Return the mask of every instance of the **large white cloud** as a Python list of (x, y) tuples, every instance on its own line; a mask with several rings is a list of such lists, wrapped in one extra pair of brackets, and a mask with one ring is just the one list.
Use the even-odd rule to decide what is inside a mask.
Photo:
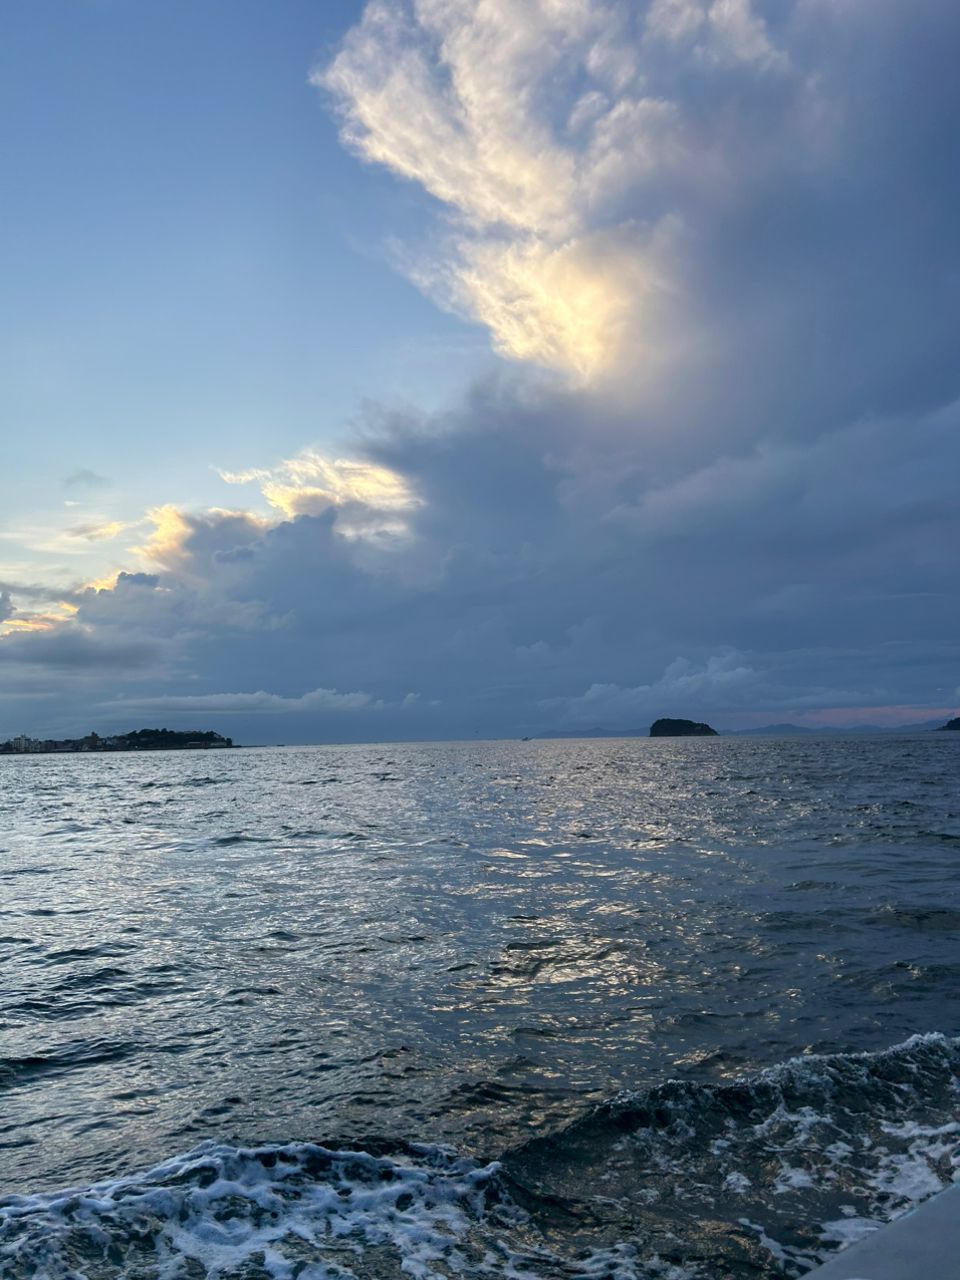
[(446, 252), (414, 263), (409, 271), (434, 297), (475, 317), (489, 328), (498, 351), (591, 377), (615, 360), (628, 323), (665, 286), (661, 261), (671, 225), (668, 211), (624, 218), (617, 215), (625, 193), (646, 182), (656, 184), (695, 161), (677, 104), (648, 89), (642, 39), (631, 48), (625, 9), (599, 0), (502, 0), (478, 5), (469, 0), (420, 0), (412, 5), (370, 3), (333, 64), (317, 73), (314, 81), (334, 94), (342, 112), (344, 139), (362, 156), (421, 186), (457, 216), (446, 238)]

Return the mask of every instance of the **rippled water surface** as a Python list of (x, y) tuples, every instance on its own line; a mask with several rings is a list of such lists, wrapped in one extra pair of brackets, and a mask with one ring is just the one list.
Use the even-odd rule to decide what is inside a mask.
[[(360, 746), (0, 759), (0, 1172), (0, 1274), (18, 1277), (287, 1277), (485, 1274), (748, 1277), (798, 1274), (820, 1255), (939, 1187), (957, 1166), (960, 969), (960, 734), (908, 738), (637, 740)], [(97, 1185), (83, 1199), (57, 1190)]]

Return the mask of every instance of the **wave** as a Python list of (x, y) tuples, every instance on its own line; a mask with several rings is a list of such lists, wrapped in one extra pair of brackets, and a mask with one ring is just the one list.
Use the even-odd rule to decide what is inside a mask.
[(804, 1056), (726, 1084), (670, 1081), (644, 1093), (625, 1094), (597, 1107), (555, 1135), (532, 1140), (504, 1156), (503, 1167), (518, 1203), (548, 1202), (569, 1219), (589, 1224), (607, 1240), (630, 1238), (706, 1275), (747, 1276), (801, 1274), (831, 1251), (899, 1215), (952, 1181), (960, 1166), (960, 1040), (933, 1033), (877, 1053)]
[(585, 1280), (745, 1280), (799, 1275), (837, 1247), (904, 1211), (951, 1180), (960, 1165), (960, 1040), (928, 1034), (881, 1053), (803, 1057), (729, 1084), (707, 1085), (674, 1081), (602, 1104), (556, 1134), (529, 1141), (487, 1164), (468, 1159), (446, 1147), (374, 1143), (364, 1152), (299, 1142), (246, 1148), (210, 1142), (138, 1174), (65, 1191), (0, 1199), (0, 1274), (7, 1280), (359, 1280), (445, 1277), (581, 1277)]

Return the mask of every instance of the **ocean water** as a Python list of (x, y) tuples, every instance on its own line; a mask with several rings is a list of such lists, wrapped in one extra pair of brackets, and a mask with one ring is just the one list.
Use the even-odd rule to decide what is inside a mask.
[(946, 1184), (960, 1165), (960, 734), (908, 738), (640, 740), (392, 745), (0, 759), (0, 1270), (2, 1280), (288, 1280), (461, 1277), (719, 1280), (793, 1276)]

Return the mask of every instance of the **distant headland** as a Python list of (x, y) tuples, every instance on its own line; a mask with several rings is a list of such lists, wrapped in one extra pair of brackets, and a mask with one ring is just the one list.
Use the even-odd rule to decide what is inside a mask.
[(666, 718), (659, 718), (650, 726), (649, 737), (706, 736), (719, 736), (716, 730), (707, 724), (684, 719)]
[(144, 728), (123, 734), (103, 737), (94, 732), (81, 739), (33, 739), (21, 735), (0, 744), (0, 754), (53, 754), (200, 749), (231, 748), (235, 745), (232, 739), (210, 730), (177, 731), (164, 728), (158, 729)]
[(960, 731), (960, 716), (954, 718), (939, 727), (939, 731)]

